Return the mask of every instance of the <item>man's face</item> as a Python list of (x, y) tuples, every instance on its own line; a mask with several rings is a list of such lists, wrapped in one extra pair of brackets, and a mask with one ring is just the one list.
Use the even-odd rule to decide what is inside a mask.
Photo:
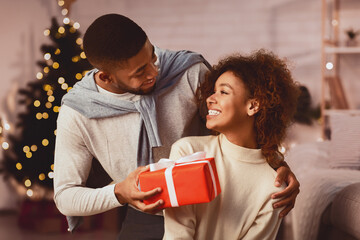
[(155, 64), (157, 57), (154, 51), (154, 46), (147, 39), (144, 45), (138, 54), (132, 57), (122, 64), (122, 66), (117, 68), (109, 74), (110, 81), (107, 85), (107, 90), (116, 93), (123, 93), (128, 92), (136, 94), (146, 94), (150, 93), (153, 89), (155, 84), (158, 73), (158, 68)]

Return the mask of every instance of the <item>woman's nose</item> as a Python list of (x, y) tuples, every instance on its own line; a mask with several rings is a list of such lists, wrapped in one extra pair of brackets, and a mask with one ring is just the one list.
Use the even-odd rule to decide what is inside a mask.
[(206, 101), (208, 105), (212, 104), (216, 102), (215, 95), (214, 97), (215, 93), (213, 93), (213, 94), (209, 96), (206, 100)]

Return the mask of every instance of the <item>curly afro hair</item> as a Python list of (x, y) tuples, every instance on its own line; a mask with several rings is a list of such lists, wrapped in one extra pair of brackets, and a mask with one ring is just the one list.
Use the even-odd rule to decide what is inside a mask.
[(200, 109), (204, 109), (206, 100), (213, 92), (216, 80), (225, 72), (230, 71), (242, 81), (249, 92), (248, 99), (256, 99), (259, 104), (259, 110), (255, 115), (255, 121), (254, 125), (257, 143), (268, 163), (274, 168), (279, 167), (281, 162), (284, 158), (283, 154), (279, 151), (279, 147), (285, 136), (287, 128), (292, 121), (296, 109), (299, 92), (299, 88), (294, 81), (285, 61), (280, 59), (271, 52), (261, 49), (248, 56), (237, 54), (232, 55), (223, 59), (216, 65), (208, 73), (204, 82), (199, 88), (197, 92)]

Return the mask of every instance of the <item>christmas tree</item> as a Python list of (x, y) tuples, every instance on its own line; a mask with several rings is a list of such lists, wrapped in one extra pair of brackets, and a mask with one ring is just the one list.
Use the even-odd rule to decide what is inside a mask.
[(40, 186), (47, 189), (52, 189), (53, 185), (53, 168), (56, 131), (56, 122), (61, 105), (61, 100), (64, 94), (68, 92), (75, 83), (80, 80), (91, 67), (87, 60), (82, 48), (82, 40), (80, 37), (79, 24), (71, 22), (69, 18), (65, 17), (61, 26), (54, 17), (50, 29), (44, 30), (44, 35), (50, 37), (52, 44), (45, 44), (41, 46), (41, 50), (45, 59), (36, 63), (42, 69), (37, 74), (35, 80), (28, 83), (25, 88), (20, 89), (18, 93), (20, 97), (19, 105), (24, 106), (25, 111), (21, 112), (18, 116), (15, 128), (19, 129), (18, 133), (8, 136), (7, 140), (9, 147), (4, 153), (5, 164), (7, 172), (28, 189), (27, 193), (28, 197), (32, 195), (34, 187)]

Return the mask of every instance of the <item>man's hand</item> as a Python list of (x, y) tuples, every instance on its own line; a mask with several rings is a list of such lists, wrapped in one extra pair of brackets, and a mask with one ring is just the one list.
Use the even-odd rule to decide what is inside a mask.
[(129, 174), (127, 178), (122, 182), (115, 184), (115, 194), (118, 200), (122, 205), (127, 203), (132, 205), (140, 210), (144, 212), (151, 213), (155, 213), (159, 211), (159, 207), (163, 204), (163, 200), (158, 200), (157, 202), (147, 205), (144, 203), (142, 201), (151, 197), (161, 192), (163, 190), (160, 188), (156, 188), (147, 192), (140, 192), (137, 186), (139, 179), (139, 174), (143, 172), (148, 170), (148, 166), (144, 166), (142, 167), (138, 167), (136, 170)]
[(271, 196), (271, 198), (275, 199), (279, 198), (283, 198), (283, 199), (274, 203), (273, 207), (276, 208), (280, 208), (284, 206), (286, 207), (281, 211), (280, 216), (281, 217), (285, 217), (290, 211), (293, 207), (294, 207), (296, 198), (300, 191), (300, 184), (296, 178), (294, 174), (286, 164), (286, 166), (282, 166), (277, 169), (277, 176), (275, 180), (275, 186), (280, 187), (284, 181), (288, 185), (283, 191), (276, 193)]

